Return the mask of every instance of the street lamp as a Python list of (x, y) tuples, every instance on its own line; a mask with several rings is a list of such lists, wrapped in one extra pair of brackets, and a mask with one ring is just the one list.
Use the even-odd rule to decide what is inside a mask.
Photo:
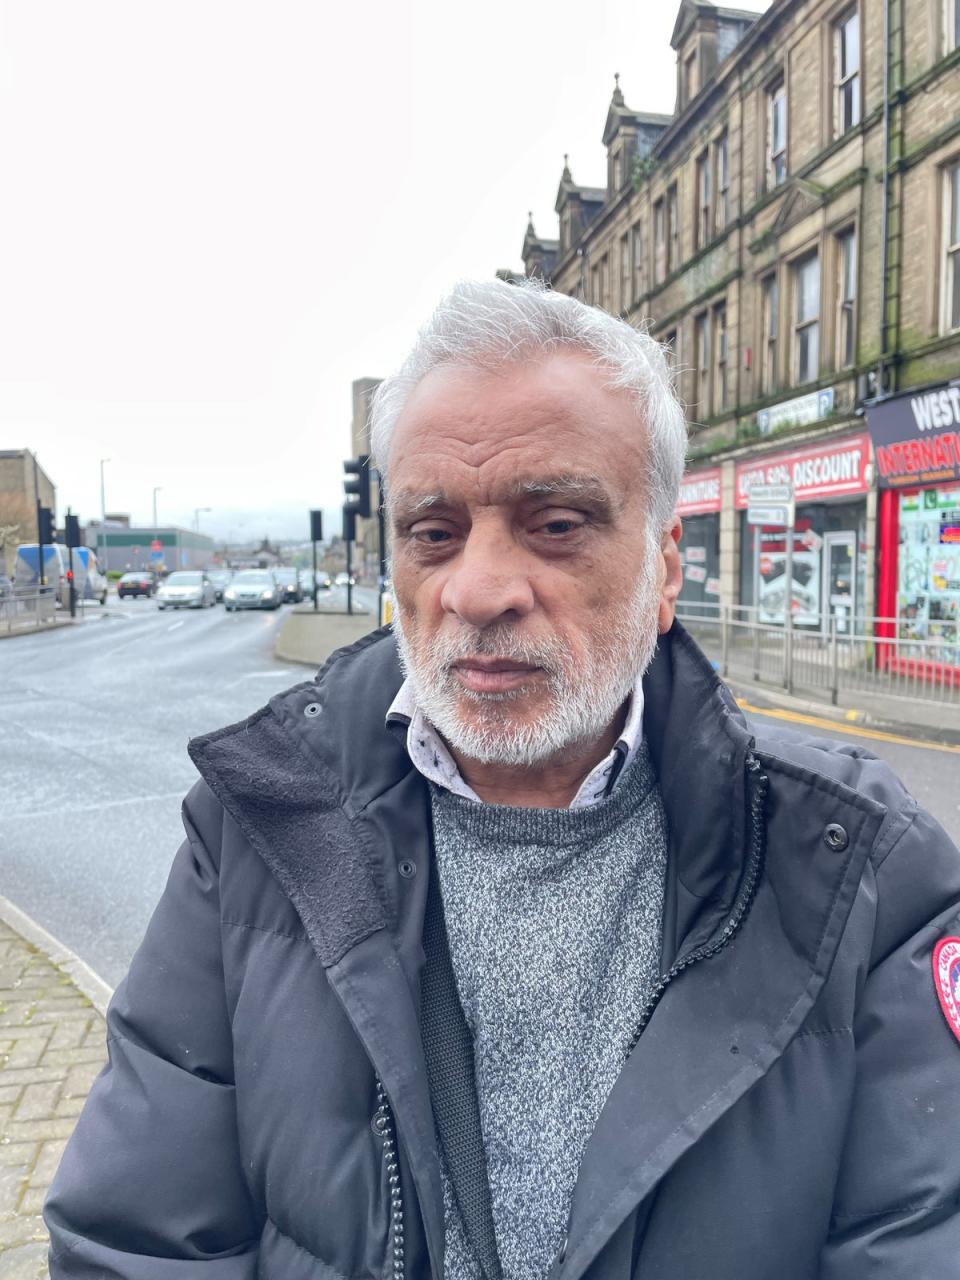
[(105, 521), (105, 492), (104, 469), (105, 464), (111, 461), (110, 457), (99, 460), (100, 469), (101, 509), (101, 530), (100, 535), (103, 545), (101, 551), (103, 573), (109, 570), (106, 542)]
[(195, 532), (199, 533), (200, 529), (199, 516), (201, 513), (213, 511), (213, 507), (206, 506), (202, 507), (194, 508), (194, 520)]
[(158, 525), (157, 506), (157, 494), (162, 490), (162, 486), (157, 486), (153, 488), (152, 494), (153, 524), (154, 531), (155, 533)]

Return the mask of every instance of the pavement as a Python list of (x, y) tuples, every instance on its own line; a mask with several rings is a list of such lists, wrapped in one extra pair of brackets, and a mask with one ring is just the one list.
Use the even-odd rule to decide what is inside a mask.
[(48, 1237), (41, 1215), (43, 1200), (93, 1080), (106, 1060), (104, 1011), (110, 990), (81, 961), (5, 899), (0, 898), (0, 1279), (5, 1280), (46, 1280)]

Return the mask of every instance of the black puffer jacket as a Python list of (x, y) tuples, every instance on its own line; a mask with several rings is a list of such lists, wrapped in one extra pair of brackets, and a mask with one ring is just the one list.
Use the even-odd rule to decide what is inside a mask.
[[(663, 640), (646, 683), (645, 732), (659, 776), (671, 837), (659, 1001), (637, 1015), (639, 1034), (586, 1150), (553, 1280), (866, 1280), (933, 1280), (960, 1273), (960, 1047), (937, 1005), (930, 953), (940, 937), (960, 932), (960, 855), (939, 827), (870, 754), (779, 734), (754, 741), (725, 688), (678, 626)], [(423, 919), (431, 857), (426, 787), (383, 718), (400, 681), (393, 639), (380, 632), (335, 656), (316, 680), (279, 696), (249, 721), (195, 741), (190, 751), (203, 777), (185, 802), (186, 836), (159, 907), (109, 1014), (110, 1063), (94, 1087), (47, 1201), (53, 1278), (128, 1277), (132, 1280), (329, 1280), (442, 1276), (443, 1226), (435, 1132), (418, 1021)]]

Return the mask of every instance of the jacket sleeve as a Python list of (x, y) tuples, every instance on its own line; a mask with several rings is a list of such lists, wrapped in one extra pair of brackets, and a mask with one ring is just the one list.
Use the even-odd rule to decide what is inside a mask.
[(933, 948), (941, 938), (960, 934), (960, 854), (935, 820), (912, 804), (895, 822), (900, 830), (867, 889), (876, 894), (876, 923), (873, 949), (854, 1024), (857, 1059), (856, 1083), (835, 1198), (830, 1237), (823, 1252), (820, 1280), (911, 1280), (955, 1274), (960, 1249), (960, 1044), (940, 1009), (932, 967)]
[(51, 1238), (50, 1273), (52, 1280), (105, 1278), (130, 1280), (254, 1280), (261, 1225), (243, 1177), (238, 1139), (231, 1037), (222, 966), (218, 874), (222, 810), (205, 785), (198, 782), (183, 806), (187, 839), (178, 851), (165, 889), (128, 974), (115, 993), (107, 1015), (108, 1063), (94, 1084), (47, 1197), (44, 1214)]

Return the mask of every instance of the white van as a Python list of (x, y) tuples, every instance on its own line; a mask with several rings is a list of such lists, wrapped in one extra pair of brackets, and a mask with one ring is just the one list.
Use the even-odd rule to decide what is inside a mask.
[[(69, 550), (61, 544), (44, 544), (44, 575), (47, 586), (55, 588), (57, 601), (62, 607), (69, 607), (69, 581), (68, 574), (70, 567)], [(40, 586), (38, 543), (23, 543), (17, 547), (14, 572), (14, 587)], [(85, 591), (87, 570), (79, 555), (74, 554), (75, 586), (79, 597)]]
[[(106, 605), (108, 593), (108, 582), (101, 570), (94, 551), (90, 547), (83, 546), (74, 549), (75, 570), (78, 580), (77, 585), (78, 599), (97, 600), (101, 606)], [(84, 579), (82, 586), (79, 580), (82, 572)]]

